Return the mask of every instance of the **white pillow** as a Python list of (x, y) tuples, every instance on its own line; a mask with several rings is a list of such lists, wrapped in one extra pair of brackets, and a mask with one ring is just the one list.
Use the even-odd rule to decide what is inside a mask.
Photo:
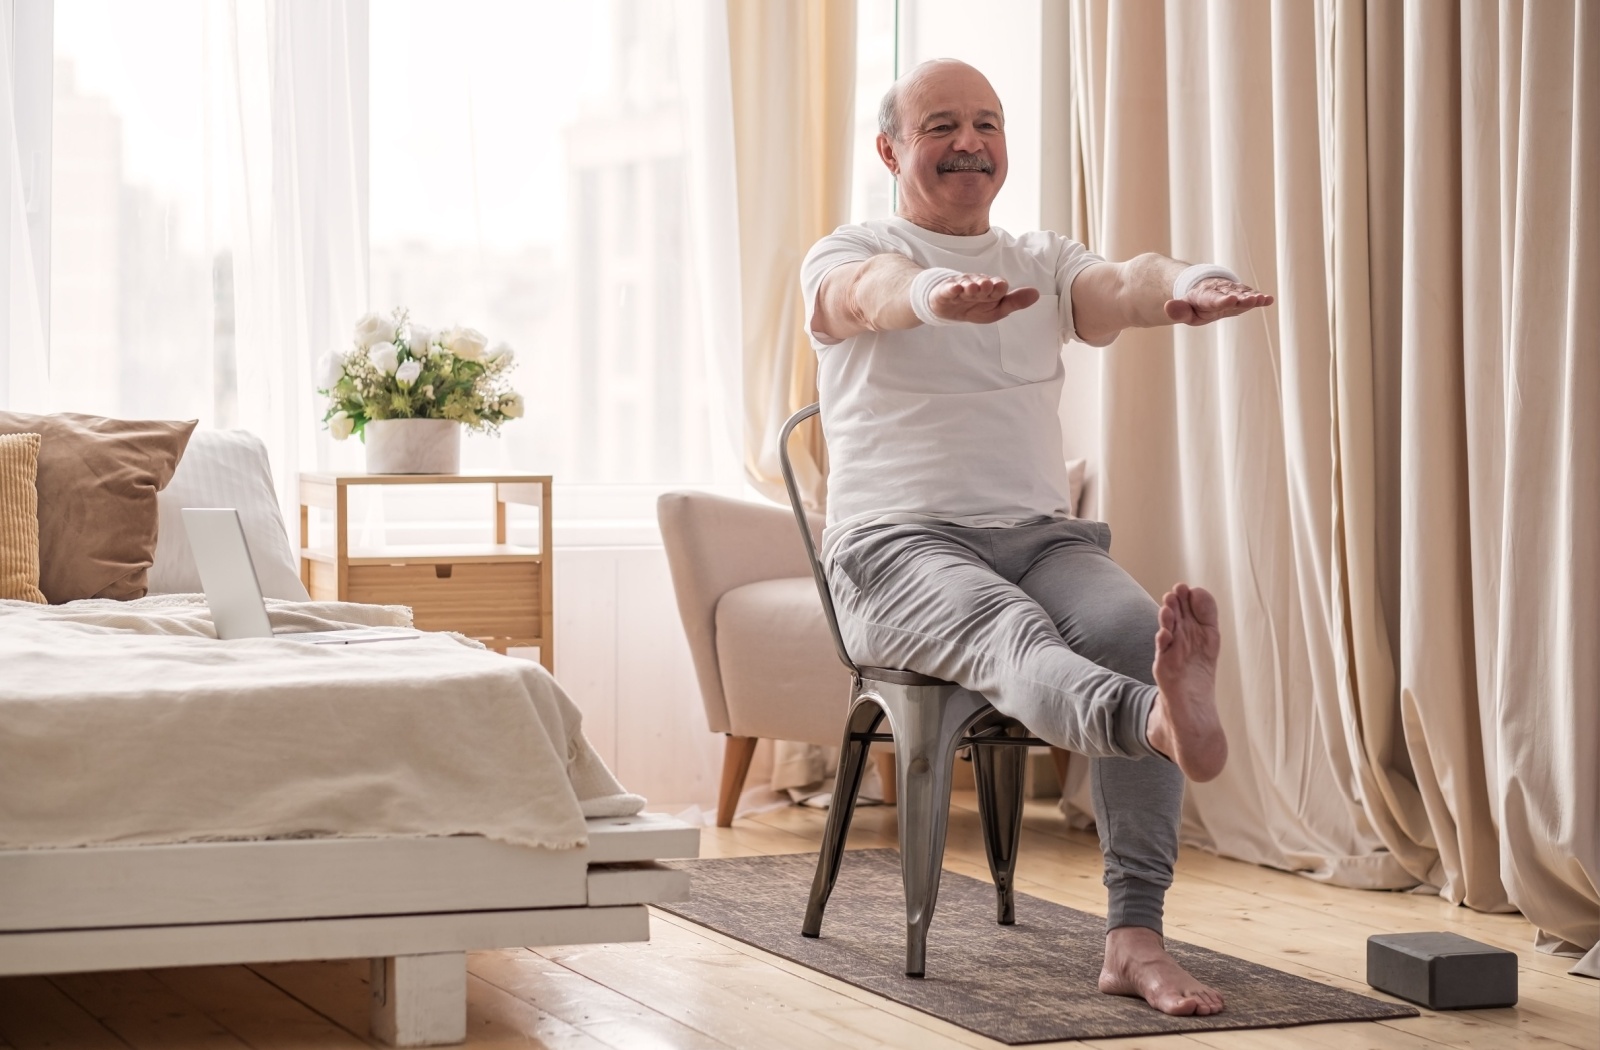
[(262, 593), (267, 597), (299, 601), (310, 600), (299, 576), (298, 562), (287, 535), (274, 488), (266, 448), (260, 438), (246, 431), (196, 431), (192, 436), (170, 482), (158, 495), (159, 530), (154, 561), (148, 575), (149, 594), (201, 592), (202, 588), (180, 512), (185, 507), (230, 507), (238, 509)]

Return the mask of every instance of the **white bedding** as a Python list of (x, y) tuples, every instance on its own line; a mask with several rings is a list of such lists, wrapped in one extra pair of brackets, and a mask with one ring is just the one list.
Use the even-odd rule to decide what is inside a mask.
[[(582, 735), (579, 710), (550, 675), (532, 661), (506, 658), (454, 635), (434, 633), (410, 640), (339, 646), (314, 645), (285, 638), (217, 641), (202, 597), (167, 594), (131, 602), (82, 601), (54, 607), (0, 600), (0, 848), (59, 847), (314, 835), (397, 836), (472, 834), (532, 847), (567, 848), (585, 843), (584, 817), (636, 814), (645, 801), (624, 791)], [(273, 626), (302, 630), (409, 624), (408, 609), (353, 604), (268, 601)]]

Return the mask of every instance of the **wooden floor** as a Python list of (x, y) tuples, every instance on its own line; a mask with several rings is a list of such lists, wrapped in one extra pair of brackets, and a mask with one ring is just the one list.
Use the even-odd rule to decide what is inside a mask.
[[(1002, 1045), (663, 914), (655, 914), (650, 944), (483, 952), (469, 957), (469, 1047), (649, 1048), (911, 1047), (932, 1050)], [(1600, 982), (1566, 975), (1569, 962), (1532, 951), (1532, 930), (1520, 917), (1480, 915), (1430, 897), (1334, 889), (1291, 876), (1185, 850), (1167, 909), (1170, 936), (1362, 992), (1366, 937), (1372, 933), (1445, 928), (1519, 953), (1521, 1003), (1514, 1010), (1438, 1013), (1401, 1021), (1054, 1044), (1113, 1048), (1410, 1048), (1600, 1047)], [(369, 1046), (364, 960), (0, 979), (0, 1045), (12, 1048), (180, 1048), (286, 1050)], [(1103, 914), (1099, 853), (1092, 836), (1070, 831), (1049, 803), (1030, 803), (1018, 876), (1021, 891)], [(824, 816), (815, 810), (784, 809), (741, 821), (731, 830), (706, 830), (702, 854), (713, 857), (814, 851)], [(987, 879), (973, 795), (956, 796), (946, 868)], [(859, 810), (851, 847), (893, 846), (894, 810)]]

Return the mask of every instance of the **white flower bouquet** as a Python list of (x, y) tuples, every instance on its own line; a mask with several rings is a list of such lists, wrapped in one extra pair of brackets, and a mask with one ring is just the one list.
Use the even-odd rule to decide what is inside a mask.
[(356, 322), (353, 348), (342, 354), (328, 354), (323, 360), (320, 392), (331, 399), (324, 420), (336, 440), (362, 434), (369, 421), (396, 419), (447, 419), (477, 431), (495, 432), (502, 422), (523, 416), (524, 400), (510, 387), (506, 376), (516, 363), (513, 350), (503, 342), (491, 347), (482, 332), (462, 327), (433, 331), (411, 322), (408, 311), (401, 307), (388, 318), (370, 313)]

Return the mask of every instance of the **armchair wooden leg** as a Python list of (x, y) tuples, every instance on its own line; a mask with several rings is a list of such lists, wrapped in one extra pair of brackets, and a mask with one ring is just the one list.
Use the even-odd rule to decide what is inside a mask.
[(759, 738), (728, 735), (725, 741), (725, 750), (717, 817), (717, 827), (730, 827), (752, 760)]
[(1061, 796), (1065, 796), (1067, 792), (1067, 782), (1070, 758), (1071, 753), (1064, 749), (1052, 746), (1049, 751), (1061, 788)]
[(884, 805), (897, 805), (896, 760), (895, 753), (887, 750), (878, 750), (874, 752), (873, 759), (879, 775)]

